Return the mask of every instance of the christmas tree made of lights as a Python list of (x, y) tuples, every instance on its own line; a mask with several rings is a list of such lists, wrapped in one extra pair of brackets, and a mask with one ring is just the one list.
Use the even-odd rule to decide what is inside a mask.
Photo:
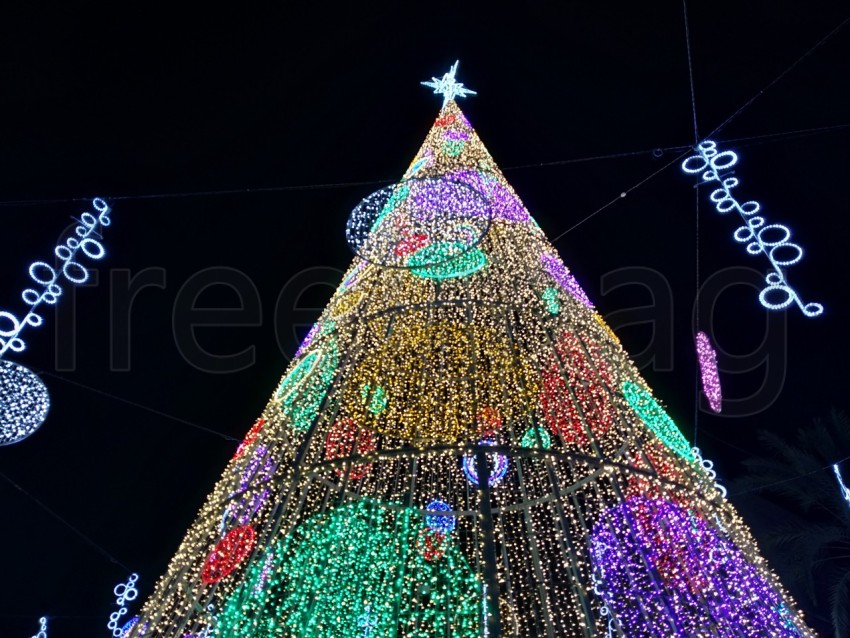
[(454, 80), (454, 69), (430, 84), (446, 98), (438, 117), (402, 180), (363, 199), (350, 216), (346, 235), (357, 257), (224, 472), (127, 636), (284, 638), (693, 636), (770, 637), (814, 636), (759, 554), (751, 535), (696, 450), (691, 448), (502, 174), (453, 98), (470, 93)]

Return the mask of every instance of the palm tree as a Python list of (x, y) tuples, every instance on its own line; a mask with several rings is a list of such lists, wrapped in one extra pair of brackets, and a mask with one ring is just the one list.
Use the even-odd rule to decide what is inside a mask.
[(747, 495), (747, 499), (761, 500), (764, 510), (781, 511), (779, 516), (771, 515), (773, 522), (766, 528), (763, 540), (765, 550), (783, 580), (813, 614), (824, 622), (824, 630), (831, 628), (836, 638), (850, 638), (850, 501), (845, 501), (844, 493), (833, 470), (833, 464), (841, 470), (843, 464), (850, 479), (850, 418), (842, 412), (833, 410), (825, 420), (815, 419), (811, 426), (798, 429), (794, 443), (771, 431), (761, 431), (758, 436), (768, 453), (743, 461), (747, 469), (746, 475), (734, 482), (733, 497)]

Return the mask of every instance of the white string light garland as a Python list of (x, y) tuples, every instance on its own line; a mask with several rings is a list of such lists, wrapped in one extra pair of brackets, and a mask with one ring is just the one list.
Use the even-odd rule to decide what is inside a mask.
[(737, 242), (746, 244), (746, 251), (752, 255), (764, 254), (774, 270), (766, 275), (766, 287), (759, 293), (759, 300), (764, 307), (771, 310), (782, 310), (794, 302), (807, 317), (822, 315), (824, 308), (819, 302), (803, 303), (795, 289), (788, 284), (783, 268), (796, 264), (801, 260), (804, 252), (800, 245), (790, 242), (792, 231), (786, 226), (779, 224), (766, 224), (765, 218), (756, 214), (762, 206), (756, 201), (738, 202), (731, 193), (739, 183), (738, 179), (729, 175), (728, 170), (738, 162), (738, 155), (732, 151), (718, 151), (716, 142), (705, 140), (696, 146), (697, 154), (689, 157), (682, 162), (681, 167), (684, 172), (690, 174), (700, 173), (704, 183), (716, 182), (721, 186), (711, 192), (710, 198), (719, 214), (727, 214), (735, 209), (744, 221), (744, 225), (736, 229), (732, 236)]
[(96, 213), (84, 212), (68, 238), (54, 248), (53, 252), (58, 264), (53, 266), (44, 261), (34, 261), (28, 269), (29, 275), (37, 286), (23, 290), (21, 297), (30, 309), (22, 319), (8, 311), (0, 310), (0, 446), (16, 443), (31, 435), (45, 420), (50, 404), (47, 388), (37, 375), (22, 365), (1, 359), (9, 351), (19, 353), (25, 350), (27, 344), (21, 336), (26, 327), (39, 327), (45, 322), (39, 306), (56, 304), (63, 292), (64, 280), (71, 284), (84, 284), (90, 277), (89, 271), (80, 263), (80, 254), (93, 260), (102, 259), (106, 253), (99, 231), (110, 224), (110, 207), (102, 198), (94, 198), (91, 203)]

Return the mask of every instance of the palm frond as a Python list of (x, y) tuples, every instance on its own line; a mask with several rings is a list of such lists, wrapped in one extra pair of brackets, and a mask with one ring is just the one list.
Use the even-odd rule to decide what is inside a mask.
[(830, 594), (831, 616), (833, 626), (836, 638), (850, 638), (850, 571), (845, 571), (838, 581), (831, 589)]

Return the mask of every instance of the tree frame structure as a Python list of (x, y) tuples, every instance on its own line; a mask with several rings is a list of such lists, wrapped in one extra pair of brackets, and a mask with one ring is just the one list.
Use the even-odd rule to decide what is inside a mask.
[(813, 636), (786, 591), (761, 557), (749, 531), (706, 468), (502, 174), (453, 97), (444, 104), (423, 145), (399, 183), (367, 197), (354, 210), (346, 232), (356, 258), (196, 518), (128, 636), (191, 637), (363, 638), (672, 636), (773, 637)]

